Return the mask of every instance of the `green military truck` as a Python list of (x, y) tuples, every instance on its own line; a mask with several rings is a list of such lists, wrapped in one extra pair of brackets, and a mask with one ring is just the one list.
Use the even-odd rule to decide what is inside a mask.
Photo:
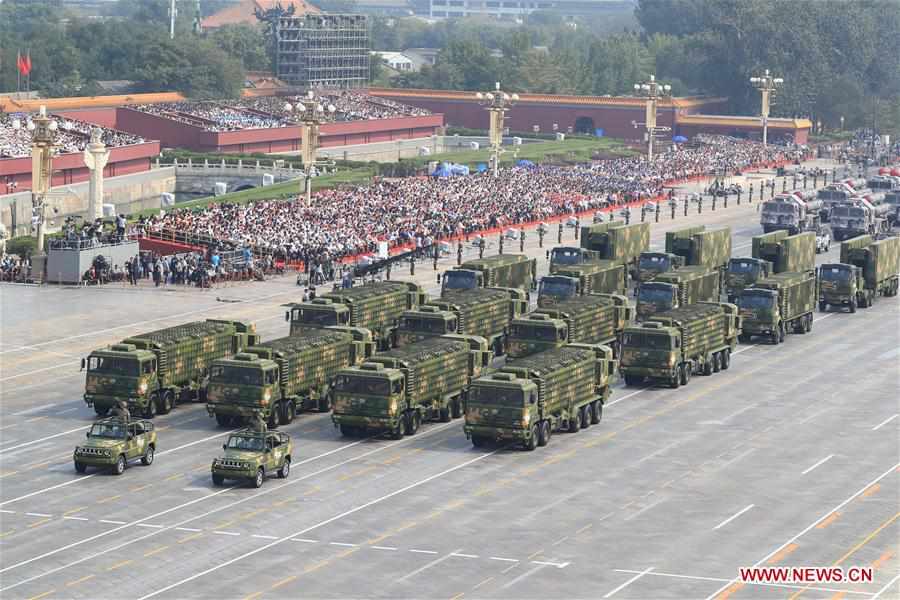
[(117, 475), (122, 475), (129, 461), (139, 459), (143, 465), (153, 464), (157, 442), (157, 433), (152, 422), (144, 420), (132, 420), (112, 417), (95, 422), (86, 435), (88, 441), (75, 447), (73, 457), (75, 469), (78, 473), (85, 473), (88, 466), (110, 469)]
[(303, 333), (258, 344), (230, 358), (217, 360), (212, 365), (207, 395), (207, 412), (222, 426), (231, 426), (260, 418), (273, 428), (281, 424), (290, 424), (298, 412), (311, 409), (327, 412), (331, 408), (333, 379), (340, 369), (361, 363), (374, 353), (374, 343), (368, 330), (356, 328), (329, 327), (320, 329), (311, 328)]
[[(627, 224), (623, 221), (610, 221), (605, 223), (596, 223), (589, 226), (583, 226), (580, 231), (581, 235), (581, 241), (580, 246), (556, 246), (550, 252), (550, 273), (553, 274), (557, 268), (565, 268), (569, 266), (583, 264), (607, 259), (603, 254), (608, 252), (607, 233), (610, 229), (623, 227)], [(592, 235), (593, 245), (585, 242), (585, 235)]]
[(107, 348), (95, 351), (82, 361), (82, 369), (87, 368), (84, 401), (102, 417), (121, 401), (127, 402), (129, 411), (151, 418), (158, 413), (166, 414), (179, 402), (184, 402), (197, 398), (203, 400), (205, 390), (203, 385), (214, 360), (235, 354), (259, 342), (254, 325), (240, 321), (210, 320), (176, 326), (128, 338)]
[(665, 252), (642, 252), (638, 258), (637, 281), (641, 283), (654, 280), (658, 275), (676, 270), (684, 266), (704, 266), (725, 273), (731, 253), (731, 233), (730, 228), (707, 231), (703, 225), (699, 225), (666, 232)]
[(725, 283), (727, 296), (730, 302), (735, 302), (743, 289), (773, 274), (788, 272), (803, 272), (815, 268), (816, 242), (815, 232), (805, 232), (792, 235), (786, 230), (778, 230), (752, 237), (752, 258), (732, 258), (729, 262)]
[(480, 288), (514, 288), (527, 291), (535, 288), (537, 280), (537, 260), (524, 255), (512, 254), (501, 254), (467, 261), (443, 274), (441, 281), (442, 286), (441, 291), (442, 296), (449, 291), (466, 290)]
[(397, 346), (400, 347), (416, 343), (427, 338), (450, 334), (474, 335), (485, 338), (496, 355), (504, 355), (510, 321), (527, 310), (527, 302), (523, 291), (512, 288), (502, 289), (491, 289), (487, 288), (448, 292), (439, 300), (431, 300), (427, 305), (403, 313), (397, 331)]
[(425, 303), (426, 297), (420, 286), (412, 282), (395, 282), (387, 281), (367, 284), (349, 289), (336, 289), (308, 302), (287, 304), (290, 309), (286, 314), (286, 319), (290, 321), (291, 335), (309, 327), (338, 326), (350, 326), (369, 330), (379, 350), (395, 346), (395, 332), (400, 317), (403, 312)]
[(538, 307), (549, 307), (559, 302), (582, 296), (597, 294), (624, 294), (627, 289), (627, 271), (625, 265), (607, 260), (556, 268), (556, 273), (542, 277), (539, 287), (538, 302)]
[(514, 441), (522, 443), (525, 449), (532, 450), (549, 442), (552, 432), (564, 430), (572, 433), (600, 422), (604, 405), (610, 395), (610, 386), (615, 378), (616, 362), (609, 347), (599, 345), (571, 344), (511, 361), (499, 371), (475, 380), (470, 389), (466, 409), (464, 431), (476, 448), (493, 441)]
[(224, 455), (214, 459), (211, 465), (211, 474), (214, 485), (223, 485), (226, 480), (246, 481), (256, 488), (260, 488), (271, 473), (276, 473), (278, 478), (285, 478), (289, 476), (292, 459), (293, 444), (289, 436), (282, 432), (270, 432), (263, 426), (262, 428), (241, 430), (230, 435), (228, 440), (223, 446)]
[(900, 237), (888, 237), (875, 242), (869, 234), (841, 242), (840, 263), (822, 264), (819, 269), (819, 310), (824, 311), (830, 306), (847, 307), (851, 313), (855, 313), (857, 306), (864, 308), (872, 305), (878, 293), (887, 297), (896, 296), (898, 292), (898, 271), (900, 271)]
[(702, 302), (654, 315), (646, 322), (628, 327), (623, 335), (620, 369), (627, 385), (637, 385), (646, 380), (667, 383), (672, 389), (688, 383), (693, 372), (707, 375), (730, 368), (730, 355), (736, 347), (741, 328), (741, 322), (737, 306), (729, 303)]
[(738, 299), (742, 326), (740, 341), (747, 342), (754, 336), (768, 336), (774, 345), (784, 341), (785, 334), (788, 328), (792, 328), (795, 333), (806, 333), (811, 330), (817, 295), (817, 283), (815, 270), (800, 272), (788, 272), (772, 275), (744, 289)]
[(360, 435), (368, 431), (388, 432), (393, 439), (415, 434), (423, 421), (437, 418), (443, 422), (462, 416), (467, 392), (472, 378), (480, 375), (482, 369), (490, 365), (491, 355), (485, 340), (476, 336), (449, 335), (424, 340), (414, 344), (375, 355), (362, 365), (341, 370), (336, 378), (332, 419), (343, 435), (350, 436)]
[(625, 265), (632, 277), (636, 278), (637, 274), (638, 258), (641, 253), (649, 249), (650, 223), (635, 223), (628, 225), (620, 225), (618, 221), (581, 227), (580, 246), (584, 249), (596, 252), (598, 259), (609, 260)]
[(638, 288), (636, 312), (638, 320), (644, 320), (656, 313), (662, 312), (703, 301), (718, 301), (720, 294), (720, 277), (718, 271), (700, 266), (683, 267), (679, 270), (661, 274), (652, 281), (640, 284)]
[(575, 298), (558, 303), (551, 307), (540, 308), (512, 322), (508, 342), (508, 357), (519, 358), (571, 343), (600, 344), (607, 345), (613, 350), (614, 356), (618, 356), (619, 337), (632, 318), (632, 309), (624, 295), (595, 295)]

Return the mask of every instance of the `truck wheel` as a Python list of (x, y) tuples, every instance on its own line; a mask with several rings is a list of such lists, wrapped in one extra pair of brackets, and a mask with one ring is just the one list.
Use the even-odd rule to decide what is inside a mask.
[(275, 429), (280, 425), (280, 413), (279, 406), (277, 405), (272, 407), (270, 411), (269, 416), (267, 423), (268, 428)]
[(706, 359), (703, 366), (702, 372), (704, 376), (711, 376), (713, 372), (713, 357), (709, 355)]
[(451, 419), (451, 409), (449, 403), (448, 406), (441, 408), (439, 412), (439, 418), (440, 422), (449, 422)]
[(421, 423), (421, 416), (418, 411), (414, 411), (408, 414), (407, 433), (409, 435), (415, 435), (417, 432)]
[(148, 445), (147, 449), (146, 449), (144, 454), (141, 459), (141, 463), (146, 466), (152, 465), (154, 458), (155, 454), (155, 450), (152, 445)]
[(282, 421), (285, 425), (291, 424), (294, 419), (296, 410), (293, 402), (289, 401), (285, 401), (283, 404)]
[(396, 425), (390, 432), (390, 438), (396, 440), (400, 440), (404, 436), (405, 432), (405, 419), (401, 418)]
[(827, 308), (827, 303), (824, 301), (819, 301), (818, 307), (820, 312), (826, 312)]
[(857, 305), (857, 301), (855, 297), (851, 299), (849, 307), (849, 311), (851, 314), (856, 313)]
[(806, 333), (808, 333), (812, 331), (814, 319), (812, 314), (808, 314), (806, 318), (806, 324), (805, 329)]
[(637, 386), (640, 382), (640, 378), (636, 376), (630, 375), (625, 375), (624, 378), (626, 386)]
[(257, 471), (256, 475), (252, 482), (254, 488), (259, 488), (264, 484), (265, 476), (264, 470), (261, 466)]
[(332, 405), (332, 391), (328, 389), (328, 392), (320, 397), (318, 401), (318, 412), (330, 412)]
[(592, 424), (599, 424), (602, 418), (602, 413), (603, 405), (602, 401), (599, 400), (592, 402), (591, 421)]
[(126, 460), (124, 454), (120, 454), (118, 457), (113, 469), (114, 474), (119, 475), (125, 472), (126, 464)]
[(108, 407), (99, 407), (101, 406), (94, 405), (94, 409), (96, 414), (101, 417), (104, 417), (108, 415), (109, 409)]
[(231, 417), (227, 415), (220, 414), (216, 414), (215, 417), (218, 426), (223, 427), (228, 427), (231, 423)]
[(74, 463), (75, 469), (77, 473), (82, 473), (82, 474), (86, 472), (87, 465), (83, 463), (76, 461)]
[(593, 415), (592, 406), (589, 404), (582, 407), (580, 411), (580, 425), (582, 429), (586, 429), (590, 427), (590, 426), (593, 421)]
[(282, 466), (278, 471), (278, 477), (282, 479), (288, 478), (290, 471), (290, 466), (291, 462), (290, 458), (285, 458), (284, 462)]
[(722, 351), (721, 360), (721, 368), (723, 371), (728, 369), (730, 366), (730, 357), (731, 349), (727, 348)]
[(550, 437), (550, 429), (548, 421), (542, 421), (539, 428), (538, 445), (543, 447), (547, 445), (549, 441)]
[(151, 419), (155, 417), (157, 413), (157, 406), (158, 396), (154, 393), (149, 399), (147, 405), (144, 410), (144, 418)]
[(712, 373), (718, 373), (721, 369), (721, 362), (720, 353), (716, 351), (711, 357), (711, 365)]
[(473, 447), (480, 448), (484, 446), (485, 442), (484, 438), (483, 438), (479, 436), (473, 435), (471, 439), (473, 446)]
[(683, 369), (683, 373), (682, 384), (686, 386), (689, 382), (691, 378), (692, 372), (692, 364), (689, 362), (684, 364)]
[(342, 424), (340, 427), (340, 431), (343, 437), (354, 437), (357, 433), (356, 428), (351, 426)]
[(223, 476), (218, 474), (213, 473), (215, 474), (212, 474), (212, 480), (214, 485), (219, 486), (223, 485), (225, 480)]
[(158, 413), (165, 415), (171, 411), (173, 407), (173, 395), (171, 391), (165, 391), (162, 395), (160, 399), (158, 409)]
[(524, 441), (524, 446), (525, 450), (530, 451), (534, 451), (538, 444), (538, 438), (539, 434), (537, 425), (533, 425), (530, 432), (530, 436)]
[(779, 326), (778, 331), (779, 343), (783, 343), (785, 339), (785, 326), (783, 323)]
[(680, 387), (681, 383), (680, 368), (671, 376), (669, 383), (669, 387), (673, 389), (677, 389)]
[(574, 414), (569, 420), (568, 425), (568, 433), (577, 433), (580, 428), (580, 424), (581, 416), (580, 411)]
[(463, 416), (463, 404), (461, 399), (458, 398), (453, 401), (452, 406), (452, 418), (459, 418)]

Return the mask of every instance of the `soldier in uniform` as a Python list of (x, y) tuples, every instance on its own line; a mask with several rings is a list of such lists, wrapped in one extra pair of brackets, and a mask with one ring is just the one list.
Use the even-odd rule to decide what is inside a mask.
[(130, 412), (128, 408), (127, 401), (123, 400), (119, 400), (116, 406), (113, 407), (111, 412), (113, 417), (114, 416), (125, 422), (128, 422), (130, 419)]
[(263, 418), (261, 413), (257, 413), (255, 419), (250, 426), (253, 431), (260, 433), (267, 433), (267, 424)]

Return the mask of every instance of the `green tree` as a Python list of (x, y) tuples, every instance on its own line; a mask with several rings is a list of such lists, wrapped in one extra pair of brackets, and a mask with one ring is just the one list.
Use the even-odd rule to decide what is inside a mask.
[(266, 48), (266, 40), (261, 25), (235, 24), (220, 27), (214, 30), (209, 37), (213, 43), (230, 57), (239, 60), (246, 70), (263, 70), (268, 68), (269, 64)]

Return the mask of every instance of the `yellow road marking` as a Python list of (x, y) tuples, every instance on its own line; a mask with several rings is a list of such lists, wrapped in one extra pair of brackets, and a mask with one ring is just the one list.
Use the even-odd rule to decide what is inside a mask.
[(74, 586), (89, 580), (95, 577), (95, 575), (91, 574), (92, 575), (87, 575), (83, 577), (76, 580), (71, 581), (67, 583), (66, 584), (67, 587)]
[(212, 527), (212, 529), (217, 530), (221, 530), (226, 529), (230, 526), (234, 524), (235, 520), (229, 520), (231, 521), (224, 522), (218, 525)]
[(843, 556), (832, 566), (837, 566), (865, 545), (884, 529), (890, 525), (900, 517), (900, 512), (896, 512), (891, 518), (887, 520)]
[(292, 575), (272, 585), (270, 589), (274, 590), (287, 584), (297, 579), (298, 576)]
[(165, 478), (164, 480), (167, 481), (173, 480), (184, 476), (180, 473), (176, 473)]
[(336, 559), (344, 558), (348, 556), (353, 553), (357, 552), (360, 548), (356, 547), (343, 552), (340, 554), (336, 555)]
[(153, 485), (152, 483), (149, 483), (144, 485), (131, 488), (130, 491), (133, 492), (137, 492), (145, 489)]
[(200, 537), (204, 535), (204, 533), (203, 532), (199, 532), (186, 537), (179, 540), (178, 541), (177, 543), (182, 544), (192, 540)]
[(51, 518), (45, 518), (33, 523), (29, 525), (28, 524), (28, 528), (32, 528), (37, 527), (50, 521), (51, 521)]
[(304, 569), (304, 574), (312, 572), (326, 565), (331, 561), (329, 560), (324, 560), (326, 561), (322, 561)]
[(479, 588), (488, 583), (494, 579), (494, 577), (488, 577), (488, 578), (484, 580), (478, 584), (473, 587), (473, 590)]
[(69, 510), (63, 513), (64, 516), (67, 516), (77, 512), (79, 512), (87, 508), (87, 506), (82, 506), (84, 507), (81, 507)]
[(544, 551), (541, 549), (528, 556), (528, 558), (529, 560), (534, 558), (542, 553)]
[(372, 545), (377, 544), (382, 541), (390, 537), (390, 534), (384, 534), (375, 538), (367, 540), (366, 544)]
[(871, 486), (864, 491), (861, 495), (861, 497), (867, 497), (873, 494), (878, 491), (881, 487), (881, 485), (876, 483)]
[(7, 472), (6, 472), (1, 475), (0, 474), (0, 478), (2, 478), (13, 475), (19, 473), (19, 471), (15, 470)]
[(132, 563), (134, 561), (130, 559), (126, 560), (122, 561), (106, 569), (108, 571), (112, 571)]
[(450, 600), (458, 600), (464, 596), (466, 594), (462, 593), (459, 593), (451, 598)]
[(55, 588), (54, 590), (50, 590), (37, 595), (30, 598), (27, 600), (39, 600), (55, 592)]
[(152, 556), (161, 552), (169, 547), (168, 545), (164, 545), (148, 552), (143, 555), (144, 557), (148, 557)]
[(725, 600), (742, 588), (744, 584), (740, 582), (736, 582), (729, 587), (717, 596), (715, 600)]
[(460, 507), (461, 506), (465, 504), (466, 504), (466, 500), (460, 499), (458, 499), (451, 502), (446, 505), (445, 510), (449, 510)]
[(846, 592), (838, 592), (832, 596), (830, 600), (839, 600), (843, 599), (846, 595)]
[(831, 513), (828, 517), (816, 526), (817, 529), (825, 529), (836, 520), (840, 517), (840, 513), (835, 511)]
[(39, 468), (49, 465), (52, 461), (45, 461), (43, 462), (29, 465), (25, 466), (26, 470), (30, 469)]
[(257, 598), (263, 594), (263, 592), (261, 591), (257, 591), (245, 597), (244, 600), (253, 600)]
[(313, 488), (303, 493), (304, 497), (315, 493), (321, 490), (322, 489), (318, 486), (314, 486)]
[(0, 533), (0, 538), (2, 538), (10, 534), (15, 532), (17, 530), (14, 528), (10, 530), (1, 534)]
[(103, 504), (114, 501), (115, 500), (121, 498), (121, 495), (116, 495), (114, 496), (108, 497), (97, 501), (98, 504)]
[(576, 535), (578, 535), (586, 531), (591, 528), (592, 528), (593, 524), (589, 522), (589, 524), (583, 527), (576, 531)]
[(406, 530), (419, 524), (415, 521), (413, 521), (409, 523), (401, 527), (400, 527), (396, 530), (397, 532)]
[(877, 559), (871, 563), (872, 568), (875, 570), (879, 569), (883, 563), (889, 560), (894, 556), (894, 552), (889, 550), (884, 553)]
[(364, 474), (373, 470), (377, 467), (374, 466), (370, 466), (352, 473), (344, 475), (339, 478), (339, 481), (345, 481), (351, 478)]
[(29, 423), (34, 422), (41, 420), (47, 419), (49, 417), (45, 416), (37, 416), (39, 417), (35, 417), (25, 420), (25, 423)]
[(781, 561), (785, 557), (795, 551), (800, 545), (793, 543), (787, 546), (778, 552), (770, 558), (766, 563), (772, 565)]

